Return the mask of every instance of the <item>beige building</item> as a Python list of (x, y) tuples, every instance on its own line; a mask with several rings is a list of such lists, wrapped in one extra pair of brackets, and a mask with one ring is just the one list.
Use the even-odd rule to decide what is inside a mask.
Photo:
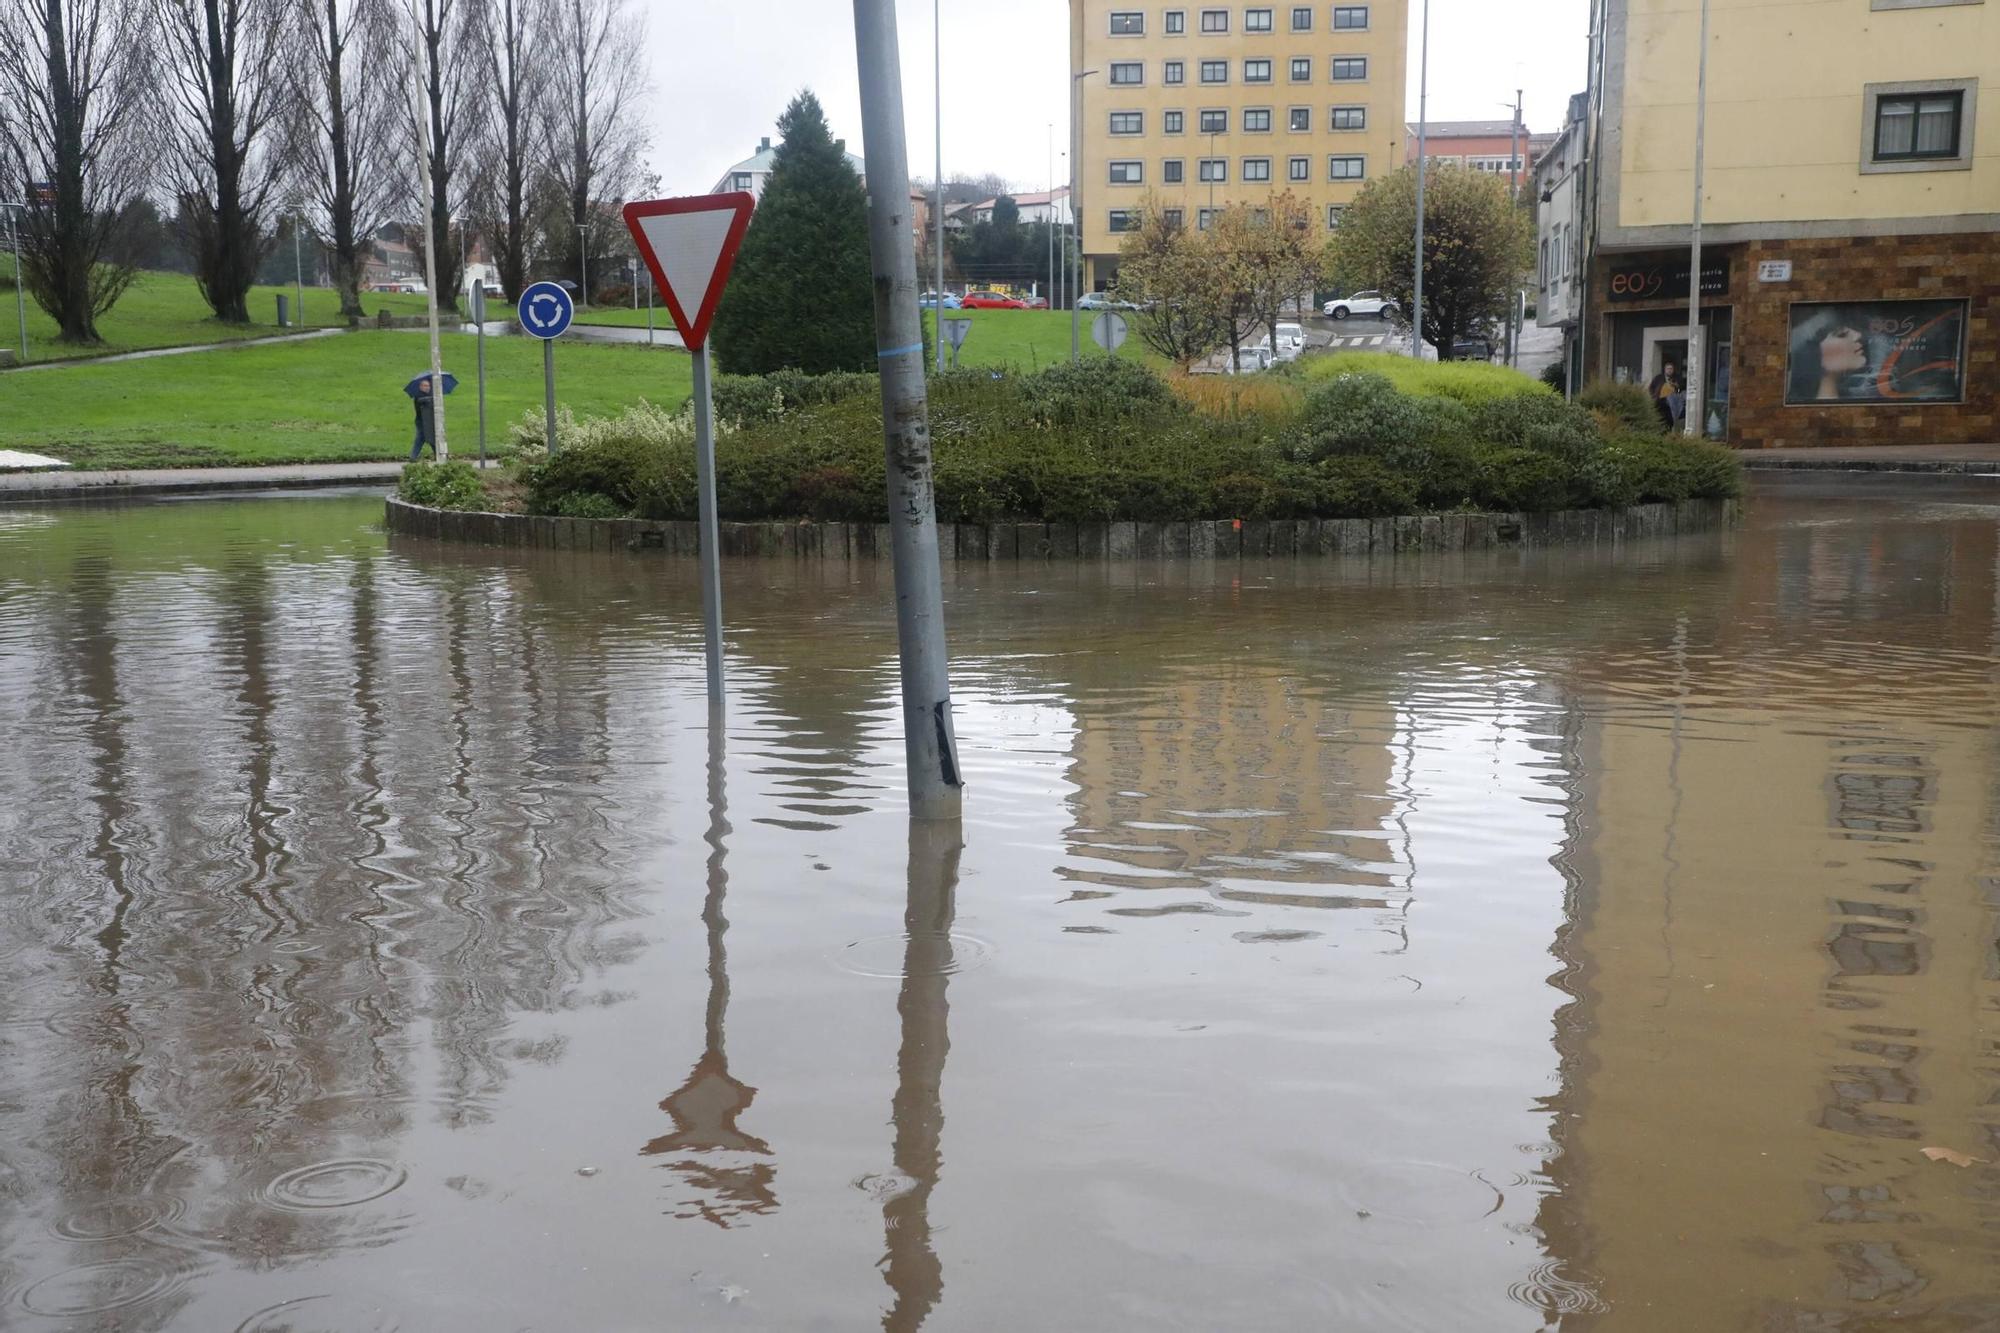
[(1115, 275), (1122, 230), (1133, 226), (1149, 196), (1197, 228), (1211, 212), (1235, 203), (1256, 203), (1288, 189), (1309, 202), (1320, 223), (1330, 226), (1368, 180), (1398, 168), (1405, 157), (1408, 0), (1372, 0), (1368, 3), (1142, 6), (1123, 0), (1071, 0), (1072, 71), (1079, 85), (1078, 206), (1086, 290), (1103, 290)]

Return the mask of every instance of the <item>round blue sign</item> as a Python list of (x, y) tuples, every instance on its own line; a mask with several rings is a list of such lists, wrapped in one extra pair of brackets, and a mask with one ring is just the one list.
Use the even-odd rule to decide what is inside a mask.
[(531, 336), (545, 340), (557, 339), (570, 327), (575, 313), (574, 302), (568, 291), (555, 282), (543, 281), (532, 284), (523, 291), (517, 306), (519, 321), (524, 331)]

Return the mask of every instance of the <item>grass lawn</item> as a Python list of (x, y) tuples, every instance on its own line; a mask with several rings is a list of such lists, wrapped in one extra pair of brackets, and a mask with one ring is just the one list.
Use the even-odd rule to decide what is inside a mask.
[[(611, 306), (589, 307), (578, 310), (574, 323), (581, 325), (646, 328), (647, 324), (647, 309), (643, 304), (635, 310), (628, 307)], [(658, 331), (669, 331), (675, 327), (672, 316), (663, 303), (656, 302), (652, 311), (653, 327)]]
[[(389, 460), (407, 456), (414, 412), (401, 386), (427, 367), (427, 341), (420, 333), (368, 330), (309, 342), (231, 348), (155, 359), (0, 374), (0, 446), (51, 455), (81, 467), (158, 467)], [(687, 355), (673, 349), (564, 343), (556, 349), (559, 402), (580, 416), (613, 413), (642, 399), (678, 407), (690, 392), (691, 366)], [(511, 424), (542, 403), (541, 346), (519, 337), (487, 339), (489, 451), (497, 452)], [(473, 337), (447, 334), (443, 342), (445, 364), (460, 380), (458, 391), (447, 400), (445, 429), (454, 454), (470, 457), (475, 449), (477, 402)]]
[[(969, 317), (973, 323), (960, 353), (960, 365), (1001, 367), (1033, 371), (1070, 359), (1071, 317), (1068, 311), (996, 310), (946, 311), (947, 318)], [(1130, 359), (1157, 362), (1134, 334), (1123, 345), (1117, 355)], [(1104, 355), (1090, 338), (1090, 323), (1094, 312), (1084, 311), (1080, 342), (1084, 356)], [(923, 312), (927, 328), (933, 327), (934, 312)]]
[[(225, 325), (213, 319), (193, 278), (182, 274), (144, 272), (98, 325), (105, 344), (86, 348), (57, 344), (55, 323), (30, 299), (26, 305), (31, 361), (79, 359), (128, 351), (275, 336), (292, 331), (276, 325), (276, 295), (296, 296), (293, 287), (254, 286), (247, 303), (253, 321), (246, 325)], [(303, 328), (343, 327), (336, 296), (330, 288), (305, 288)], [(0, 339), (0, 346), (16, 346), (12, 256), (0, 257)], [(370, 315), (384, 308), (397, 315), (422, 315), (426, 309), (425, 297), (405, 294), (363, 293), (363, 305)], [(492, 318), (511, 318), (511, 308), (489, 305)]]

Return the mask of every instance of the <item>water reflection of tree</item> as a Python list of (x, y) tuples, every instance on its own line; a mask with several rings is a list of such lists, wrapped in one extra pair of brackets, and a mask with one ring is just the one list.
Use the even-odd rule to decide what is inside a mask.
[(750, 1107), (757, 1090), (731, 1075), (726, 1050), (726, 1021), (729, 991), (725, 937), (729, 924), (724, 912), (728, 883), (726, 856), (731, 827), (728, 821), (725, 771), (726, 721), (718, 709), (710, 715), (707, 784), (709, 807), (707, 886), (702, 915), (707, 944), (708, 993), (704, 1016), (704, 1050), (682, 1085), (659, 1104), (672, 1120), (674, 1131), (646, 1143), (639, 1155), (674, 1158), (666, 1164), (695, 1192), (692, 1198), (678, 1202), (675, 1217), (700, 1218), (726, 1229), (744, 1218), (774, 1212), (779, 1205), (773, 1187), (775, 1169), (767, 1142), (740, 1129), (736, 1121)]

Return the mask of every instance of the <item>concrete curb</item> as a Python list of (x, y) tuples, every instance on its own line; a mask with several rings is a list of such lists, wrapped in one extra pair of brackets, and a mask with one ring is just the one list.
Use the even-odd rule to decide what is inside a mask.
[(349, 486), (392, 486), (400, 479), (403, 463), (344, 465), (303, 465), (291, 468), (229, 468), (92, 472), (32, 472), (0, 474), (0, 505), (96, 502), (175, 494), (223, 493), (241, 491), (294, 490)]
[(2000, 462), (1989, 460), (1799, 459), (1757, 459), (1753, 453), (1742, 456), (1742, 466), (1749, 472), (1882, 473), (1982, 476), (2000, 476)]
[[(939, 544), (943, 560), (965, 562), (1069, 560), (1100, 561), (1320, 557), (1465, 551), (1612, 543), (1714, 531), (1734, 525), (1740, 514), (1739, 500), (1693, 500), (1613, 511), (1589, 510), (1528, 514), (1444, 514), (1370, 519), (1211, 521), (1164, 523), (1024, 523), (939, 525)], [(385, 524), (391, 534), (478, 545), (552, 551), (629, 552), (691, 559), (699, 553), (698, 525), (692, 521), (600, 520), (434, 510), (390, 498), (386, 502)], [(723, 523), (721, 549), (724, 556), (799, 559), (872, 559), (889, 555), (889, 528), (885, 523)]]

